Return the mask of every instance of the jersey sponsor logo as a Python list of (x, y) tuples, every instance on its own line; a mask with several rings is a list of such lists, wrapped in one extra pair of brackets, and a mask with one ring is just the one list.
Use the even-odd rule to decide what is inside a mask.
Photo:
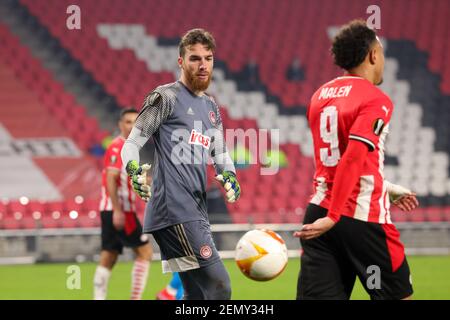
[(209, 149), (211, 140), (212, 139), (208, 136), (204, 135), (200, 132), (197, 132), (194, 128), (191, 132), (189, 140), (189, 144), (197, 145), (201, 145), (202, 146), (206, 149)]
[(383, 129), (385, 124), (383, 120), (379, 118), (380, 119), (375, 120), (372, 126), (374, 134), (378, 136), (382, 133)]
[(385, 111), (386, 115), (387, 117), (389, 113), (389, 109), (385, 106), (383, 104), (382, 109)]
[(212, 125), (215, 126), (216, 126), (217, 121), (216, 120), (216, 114), (212, 111), (210, 111), (209, 114), (209, 119)]
[(200, 248), (200, 254), (203, 258), (207, 259), (211, 257), (212, 255), (212, 250), (209, 245), (205, 245)]

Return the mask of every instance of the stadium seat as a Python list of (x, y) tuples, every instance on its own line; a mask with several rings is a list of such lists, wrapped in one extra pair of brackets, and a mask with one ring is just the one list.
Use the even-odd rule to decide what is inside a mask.
[(3, 222), (2, 224), (4, 229), (8, 230), (9, 229), (20, 229), (22, 225), (21, 222), (22, 216), (20, 215), (14, 214), (10, 212), (9, 212), (3, 215)]
[(410, 216), (415, 213), (404, 212), (399, 210), (391, 209), (391, 218), (392, 222), (396, 223), (397, 222), (406, 222), (410, 221)]
[(412, 222), (421, 222), (426, 221), (426, 216), (424, 211), (422, 210), (415, 210), (406, 214), (409, 214), (410, 220)]
[(28, 212), (28, 203), (24, 204), (18, 201), (10, 201), (7, 208), (8, 212), (15, 213), (15, 212), (19, 212), (23, 214), (27, 214)]
[(99, 227), (100, 225), (100, 220), (99, 213), (95, 211), (91, 211), (87, 212), (83, 212), (78, 216), (77, 220), (78, 226), (84, 228), (88, 228)]
[(426, 220), (430, 222), (439, 222), (443, 221), (444, 214), (443, 210), (444, 211), (442, 207), (439, 207), (435, 208), (427, 208), (425, 212), (426, 212)]

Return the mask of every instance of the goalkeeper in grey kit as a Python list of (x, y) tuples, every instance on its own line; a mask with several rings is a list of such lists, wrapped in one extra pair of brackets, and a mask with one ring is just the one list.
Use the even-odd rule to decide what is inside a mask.
[[(222, 123), (218, 107), (212, 98), (204, 93), (211, 81), (213, 65), (214, 39), (210, 33), (202, 29), (194, 29), (187, 32), (180, 41), (178, 63), (181, 70), (181, 75), (178, 81), (158, 87), (148, 95), (134, 127), (124, 145), (121, 155), (127, 171), (133, 182), (133, 187), (139, 196), (148, 202), (145, 214), (143, 232), (152, 234), (160, 247), (163, 272), (179, 272), (185, 291), (184, 299), (210, 299), (221, 300), (230, 299), (231, 292), (229, 276), (219, 256), (211, 234), (206, 205), (206, 168), (208, 159), (212, 158), (217, 174), (216, 178), (225, 189), (227, 200), (232, 203), (240, 198), (240, 187), (236, 177), (234, 165), (228, 153), (223, 134)], [(139, 165), (139, 151), (152, 135), (156, 148), (151, 191), (146, 182), (146, 175), (149, 165)]]

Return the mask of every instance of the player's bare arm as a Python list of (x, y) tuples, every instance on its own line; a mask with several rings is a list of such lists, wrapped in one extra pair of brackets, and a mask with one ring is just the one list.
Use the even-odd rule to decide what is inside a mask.
[(113, 224), (117, 230), (122, 230), (124, 226), (125, 222), (125, 216), (122, 210), (119, 199), (118, 194), (118, 184), (117, 182), (120, 177), (120, 170), (113, 168), (107, 168), (106, 175), (106, 183), (107, 191), (110, 196), (113, 209)]
[(416, 194), (410, 190), (402, 186), (394, 184), (386, 180), (385, 179), (386, 186), (387, 184), (387, 189), (391, 203), (397, 206), (403, 211), (411, 211), (418, 207), (419, 203), (416, 197)]

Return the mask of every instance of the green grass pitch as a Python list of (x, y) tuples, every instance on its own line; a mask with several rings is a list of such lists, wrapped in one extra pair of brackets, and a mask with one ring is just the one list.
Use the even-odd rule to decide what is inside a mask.
[[(92, 299), (92, 280), (96, 265), (92, 263), (78, 264), (81, 271), (81, 289), (68, 289), (66, 283), (69, 276), (66, 269), (72, 264), (44, 264), (30, 265), (0, 266), (0, 299), (46, 299), (55, 300), (64, 299), (69, 300)], [(232, 283), (232, 299), (237, 300), (241, 299), (272, 300), (281, 299), (290, 300), (295, 298), (296, 286), (299, 263), (299, 259), (291, 259), (285, 271), (278, 278), (268, 282), (255, 282), (244, 277), (237, 268), (233, 260), (225, 260), (225, 264), (230, 274)], [(410, 256), (409, 262), (412, 273), (415, 299), (450, 299), (450, 256), (445, 256)], [(108, 299), (129, 299), (131, 264), (121, 262), (116, 265), (110, 281)], [(160, 261), (152, 263), (147, 287), (143, 299), (154, 299), (157, 291), (164, 287), (170, 279), (170, 275), (162, 275)], [(358, 280), (351, 299), (369, 299)]]

